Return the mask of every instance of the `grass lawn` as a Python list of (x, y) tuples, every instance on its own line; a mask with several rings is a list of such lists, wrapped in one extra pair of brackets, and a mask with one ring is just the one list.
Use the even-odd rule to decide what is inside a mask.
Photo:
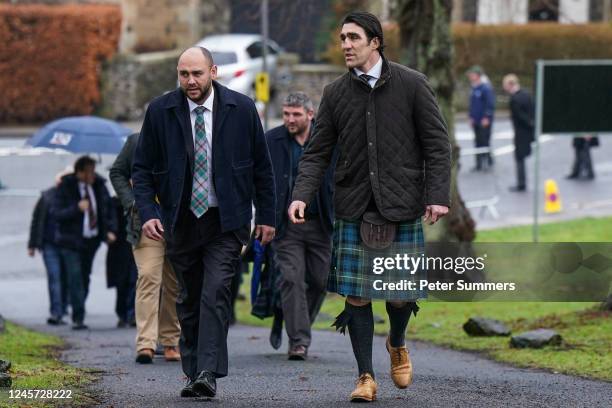
[(64, 406), (68, 405), (81, 406), (94, 402), (80, 390), (95, 378), (92, 373), (65, 364), (58, 360), (59, 352), (64, 345), (63, 341), (58, 337), (32, 331), (7, 322), (6, 331), (0, 335), (0, 359), (11, 361), (12, 365), (10, 372), (13, 382), (12, 389), (51, 390), (72, 390), (72, 400), (59, 399), (53, 400), (34, 399), (8, 400), (9, 394), (7, 389), (0, 389), (0, 407), (11, 406), (26, 404), (32, 407)]
[[(417, 317), (412, 319), (408, 331), (408, 339), (420, 340), (455, 349), (479, 352), (493, 359), (523, 367), (543, 368), (558, 372), (605, 380), (612, 381), (612, 319), (611, 313), (597, 310), (598, 303), (570, 302), (449, 302), (425, 301), (420, 303), (421, 308)], [(471, 316), (480, 316), (498, 319), (508, 324), (513, 333), (539, 328), (550, 328), (559, 332), (565, 341), (561, 346), (541, 349), (513, 349), (509, 347), (509, 337), (470, 337), (461, 329), (464, 322)], [(540, 238), (542, 242), (612, 242), (612, 217), (602, 218), (591, 218), (541, 225)], [(531, 226), (482, 231), (478, 233), (477, 242), (529, 242), (531, 238)], [(315, 329), (329, 329), (334, 317), (343, 310), (344, 298), (331, 293), (323, 305)], [(246, 302), (238, 302), (237, 307), (238, 318), (242, 323), (269, 327), (272, 319), (261, 320), (250, 315), (250, 305)], [(388, 331), (387, 318), (384, 303), (374, 302), (374, 315), (386, 321), (375, 325), (375, 333), (383, 335)]]

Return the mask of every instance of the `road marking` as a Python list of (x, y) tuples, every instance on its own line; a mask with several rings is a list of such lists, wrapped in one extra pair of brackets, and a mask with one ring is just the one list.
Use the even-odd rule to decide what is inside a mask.
[(29, 147), (5, 147), (0, 149), (0, 157), (13, 156), (40, 156), (44, 154), (67, 155), (73, 154), (72, 153), (62, 149), (37, 148)]
[(17, 197), (37, 197), (41, 195), (41, 190), (37, 189), (18, 189), (6, 188), (0, 190), (0, 196)]

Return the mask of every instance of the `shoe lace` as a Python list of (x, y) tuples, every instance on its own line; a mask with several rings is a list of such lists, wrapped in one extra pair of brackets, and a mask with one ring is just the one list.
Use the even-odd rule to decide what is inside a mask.
[(369, 382), (370, 381), (370, 377), (366, 375), (363, 375), (358, 378), (358, 384), (363, 385)]
[(402, 353), (402, 349), (398, 348), (397, 349), (393, 349), (391, 353), (391, 358), (394, 366), (398, 366), (404, 362), (404, 353)]

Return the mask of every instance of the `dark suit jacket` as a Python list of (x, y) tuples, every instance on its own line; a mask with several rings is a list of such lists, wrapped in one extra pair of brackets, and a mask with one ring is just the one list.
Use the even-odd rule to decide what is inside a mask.
[[(51, 209), (56, 193), (56, 188), (52, 187), (42, 192), (41, 196), (37, 202), (33, 213), (30, 228), (30, 232), (28, 244), (28, 248), (42, 249), (45, 242), (55, 243), (55, 232), (57, 228), (56, 221), (51, 213)], [(52, 235), (50, 236), (45, 236), (48, 227), (54, 232), (46, 235)], [(48, 223), (52, 225), (47, 226)]]
[[(74, 174), (70, 174), (63, 177), (60, 184), (57, 189), (56, 196), (52, 206), (52, 212), (57, 220), (56, 242), (59, 246), (76, 250), (82, 249), (84, 245), (83, 228), (84, 213), (79, 210), (78, 203), (81, 199), (77, 178)], [(116, 220), (110, 200), (110, 197), (105, 185), (105, 179), (97, 174), (93, 186), (97, 209), (98, 237), (101, 241), (106, 241), (106, 235), (108, 231), (117, 232)]]
[(135, 246), (139, 242), (141, 230), (141, 224), (137, 213), (134, 209), (134, 195), (132, 185), (130, 184), (133, 156), (138, 140), (140, 134), (136, 133), (128, 137), (125, 144), (110, 169), (109, 176), (111, 182), (127, 218), (126, 233), (127, 233), (126, 240)]
[[(267, 132), (266, 137), (272, 160), (274, 170), (277, 202), (276, 209), (276, 226), (277, 224), (276, 239), (282, 238), (288, 221), (288, 209), (295, 181), (292, 177), (292, 171), (291, 136), (284, 125), (282, 125)], [(332, 163), (326, 172), (324, 180), (315, 198), (317, 201), (321, 223), (325, 231), (331, 234), (333, 229), (333, 192), (334, 188), (333, 171), (336, 162), (332, 159)]]
[[(252, 201), (256, 207), (256, 224), (275, 226), (275, 194), (272, 167), (260, 119), (252, 100), (213, 81), (215, 96), (213, 111), (213, 172), (212, 177), (218, 202), (222, 231), (232, 231), (249, 224), (252, 217)], [(181, 206), (189, 208), (194, 159), (193, 139), (187, 99), (182, 90), (178, 89), (152, 101), (147, 110), (134, 156), (132, 175), (136, 205), (143, 224), (152, 219), (161, 219), (166, 231), (173, 232)], [(155, 200), (156, 194), (159, 199), (159, 206)]]
[(534, 105), (531, 95), (523, 89), (520, 89), (511, 96), (510, 103), (511, 116), (514, 130), (515, 156), (519, 159), (525, 158), (531, 154), (531, 144), (534, 140)]

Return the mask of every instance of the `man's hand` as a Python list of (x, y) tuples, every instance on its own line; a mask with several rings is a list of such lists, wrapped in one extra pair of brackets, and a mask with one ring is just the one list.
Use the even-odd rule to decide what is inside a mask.
[(447, 214), (449, 210), (449, 208), (445, 206), (435, 205), (427, 205), (425, 215), (423, 221), (425, 222), (429, 222), (429, 225), (433, 225), (441, 218)]
[(142, 227), (144, 233), (147, 238), (157, 241), (161, 241), (163, 239), (163, 235), (164, 231), (162, 223), (159, 219), (151, 219), (145, 223)]
[(78, 203), (78, 207), (80, 211), (84, 213), (88, 211), (89, 209), (90, 204), (88, 199), (81, 199)]
[(28, 254), (30, 257), (34, 257), (35, 253), (35, 248), (28, 248)]
[(271, 242), (275, 235), (275, 228), (270, 226), (264, 225), (256, 225), (255, 232), (255, 239), (260, 240), (261, 244), (265, 245)]
[(292, 202), (288, 210), (289, 220), (295, 224), (301, 224), (305, 222), (304, 212), (305, 214), (306, 203), (297, 200)]
[(489, 118), (485, 117), (483, 117), (481, 121), (481, 125), (486, 128), (487, 127), (489, 127), (490, 123), (490, 122)]
[(109, 244), (113, 244), (117, 239), (116, 235), (112, 232), (111, 231), (107, 232), (107, 243)]

